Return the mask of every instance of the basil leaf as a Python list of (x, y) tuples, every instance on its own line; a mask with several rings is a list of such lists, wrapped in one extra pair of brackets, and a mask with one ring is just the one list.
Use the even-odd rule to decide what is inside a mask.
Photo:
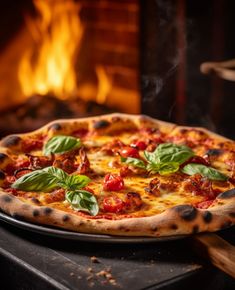
[(167, 175), (178, 171), (179, 169), (179, 163), (175, 162), (167, 162), (169, 163), (165, 163), (161, 165), (159, 171), (158, 171), (160, 175)]
[(73, 149), (81, 147), (81, 140), (70, 136), (57, 135), (59, 136), (55, 136), (48, 140), (48, 142), (44, 145), (43, 150), (43, 154), (45, 155), (49, 155), (53, 153), (56, 154), (61, 154), (69, 151)]
[(228, 177), (222, 173), (211, 167), (208, 167), (204, 165), (200, 164), (192, 163), (190, 163), (183, 167), (181, 171), (186, 174), (190, 175), (199, 174), (212, 180), (225, 181), (229, 178)]
[(57, 180), (54, 176), (42, 170), (38, 170), (31, 172), (22, 176), (14, 182), (10, 187), (26, 191), (49, 191), (57, 187), (58, 187)]
[(144, 169), (146, 168), (144, 161), (137, 158), (129, 157), (126, 158), (122, 157), (121, 158), (121, 162), (131, 165), (135, 167), (141, 168)]
[(162, 163), (173, 162), (177, 162), (179, 165), (184, 163), (186, 161), (191, 157), (194, 156), (194, 152), (189, 147), (182, 145), (178, 145), (171, 143), (163, 143), (165, 144), (160, 144), (152, 154), (153, 154), (157, 157), (154, 158), (159, 162)]
[(77, 190), (77, 189), (85, 187), (91, 180), (87, 176), (83, 175), (71, 175), (66, 178), (66, 182), (65, 183), (67, 188), (69, 188), (71, 190)]
[(70, 191), (66, 192), (66, 199), (71, 205), (74, 210), (89, 212), (90, 214), (94, 216), (98, 214), (99, 209), (97, 201), (94, 195), (93, 195), (89, 192), (85, 190), (78, 190), (74, 191)]
[(61, 169), (56, 167), (51, 166), (43, 169), (34, 171), (22, 176), (13, 183), (12, 186), (14, 188), (26, 191), (49, 191), (55, 188), (60, 187), (67, 189), (72, 189), (72, 190), (81, 188), (87, 185), (91, 181), (88, 177), (84, 175), (69, 175)]
[(160, 163), (160, 161), (156, 153), (155, 155), (155, 152), (152, 152), (144, 151), (144, 155), (146, 159), (149, 163), (153, 163), (157, 164), (155, 163)]

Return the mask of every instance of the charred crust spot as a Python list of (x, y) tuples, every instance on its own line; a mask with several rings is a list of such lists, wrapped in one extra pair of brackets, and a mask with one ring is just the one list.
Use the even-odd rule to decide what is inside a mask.
[(13, 135), (5, 137), (2, 141), (2, 146), (6, 147), (10, 147), (13, 146), (18, 145), (21, 140), (22, 139), (18, 136), (16, 135)]
[(205, 223), (210, 223), (212, 219), (212, 213), (210, 211), (207, 211), (203, 212), (202, 216)]
[(13, 198), (8, 195), (3, 195), (2, 197), (2, 201), (6, 203), (8, 203), (12, 202)]
[(36, 204), (40, 204), (40, 202), (37, 198), (33, 197), (32, 196), (31, 201)]
[(12, 216), (14, 218), (18, 220), (22, 220), (25, 218), (23, 216), (17, 213), (13, 213)]
[(178, 229), (178, 226), (176, 224), (172, 224), (171, 226), (170, 224), (170, 229), (174, 230)]
[(235, 197), (235, 188), (228, 190), (222, 193), (217, 196), (218, 199), (226, 199), (230, 198)]
[(106, 120), (100, 120), (96, 121), (93, 125), (93, 128), (96, 129), (100, 129), (108, 127), (110, 124), (110, 122)]
[(225, 229), (231, 226), (232, 224), (232, 222), (228, 220), (229, 221), (225, 221), (223, 224), (222, 222), (221, 229)]
[(62, 129), (62, 127), (60, 123), (53, 123), (55, 124), (51, 124), (48, 128), (48, 129), (56, 131), (58, 131)]
[[(84, 222), (80, 222), (79, 224), (78, 222), (78, 226), (83, 226), (84, 224)], [(88, 220), (87, 219), (87, 221), (88, 221)]]
[(5, 178), (5, 174), (1, 169), (0, 171), (0, 179), (4, 179)]
[(68, 216), (67, 214), (63, 216), (62, 221), (65, 222), (69, 221), (70, 219), (69, 214)]
[(127, 228), (123, 231), (128, 232), (131, 230)]
[(51, 214), (53, 210), (54, 209), (52, 209), (48, 207), (47, 207), (43, 209), (44, 214), (47, 215)]
[(2, 153), (0, 153), (0, 162), (1, 162), (5, 161), (3, 160), (9, 157), (5, 154), (3, 153)]
[(233, 218), (235, 218), (235, 212), (231, 212), (231, 213), (228, 214)]
[(33, 215), (34, 217), (38, 217), (40, 214), (39, 210), (35, 209), (34, 211), (33, 209)]
[(223, 152), (223, 150), (219, 149), (208, 149), (210, 150), (206, 151), (206, 155), (213, 156), (218, 156), (222, 154)]
[(174, 209), (179, 215), (183, 220), (187, 221), (191, 221), (195, 219), (197, 215), (197, 209), (190, 205), (178, 205), (180, 206), (175, 206)]
[(195, 234), (199, 232), (199, 226), (198, 225), (194, 225), (192, 230), (192, 234)]

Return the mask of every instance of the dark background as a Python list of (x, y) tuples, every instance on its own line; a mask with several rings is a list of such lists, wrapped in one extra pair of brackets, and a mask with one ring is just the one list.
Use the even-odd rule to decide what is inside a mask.
[[(234, 125), (235, 121), (235, 83), (222, 80), (215, 76), (202, 75), (200, 71), (200, 64), (206, 61), (220, 61), (235, 58), (235, 28), (234, 21), (235, 2), (231, 0), (222, 1), (218, 0), (174, 1), (152, 0), (148, 1), (141, 1), (142, 7), (141, 32), (141, 62), (142, 108), (143, 112), (161, 119), (185, 124), (206, 127), (231, 138), (235, 137)], [(179, 29), (182, 22), (184, 27)], [(179, 57), (181, 52), (184, 57)], [(182, 82), (182, 73), (184, 77)]]
[[(202, 0), (194, 1), (180, 0), (176, 1), (170, 0), (139, 0), (140, 8), (140, 83), (142, 99), (141, 112), (163, 120), (185, 124), (205, 127), (231, 138), (235, 138), (234, 124), (235, 120), (235, 83), (222, 80), (215, 76), (202, 75), (200, 71), (200, 64), (206, 61), (220, 61), (235, 58), (235, 28), (234, 21), (235, 1), (231, 0)], [(7, 46), (8, 42), (18, 31), (23, 22), (23, 16), (26, 11), (34, 12), (32, 1), (28, 0), (16, 1), (10, 0), (1, 3), (0, 18), (0, 52)], [(134, 3), (138, 0), (127, 0)]]

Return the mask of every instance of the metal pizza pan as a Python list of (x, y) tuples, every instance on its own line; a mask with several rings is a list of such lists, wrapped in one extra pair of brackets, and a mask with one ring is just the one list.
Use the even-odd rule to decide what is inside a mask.
[(53, 237), (65, 239), (70, 240), (84, 241), (88, 242), (103, 243), (145, 243), (162, 242), (175, 240), (184, 238), (188, 237), (185, 235), (181, 235), (165, 237), (133, 237), (119, 236), (100, 234), (91, 234), (75, 232), (63, 229), (54, 228), (54, 227), (47, 226), (36, 224), (21, 220), (16, 219), (0, 211), (0, 220), (7, 223), (15, 226), (22, 229), (43, 235)]

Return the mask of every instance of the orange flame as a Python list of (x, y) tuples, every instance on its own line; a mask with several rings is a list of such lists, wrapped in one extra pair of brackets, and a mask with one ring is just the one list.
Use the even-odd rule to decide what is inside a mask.
[(96, 72), (98, 80), (98, 85), (96, 99), (97, 103), (102, 104), (103, 104), (106, 102), (108, 95), (110, 92), (112, 88), (112, 83), (104, 67), (100, 65), (97, 65), (96, 70)]
[(75, 64), (77, 52), (80, 45), (83, 32), (83, 27), (79, 18), (79, 5), (72, 0), (61, 1), (53, 0), (33, 0), (38, 13), (36, 20), (29, 17), (26, 18), (26, 23), (29, 30), (34, 41), (24, 54), (19, 65), (18, 76), (23, 92), (25, 96), (31, 96), (34, 94), (46, 95), (45, 94), (51, 93), (63, 99), (76, 93), (77, 85), (77, 79), (75, 69)]

